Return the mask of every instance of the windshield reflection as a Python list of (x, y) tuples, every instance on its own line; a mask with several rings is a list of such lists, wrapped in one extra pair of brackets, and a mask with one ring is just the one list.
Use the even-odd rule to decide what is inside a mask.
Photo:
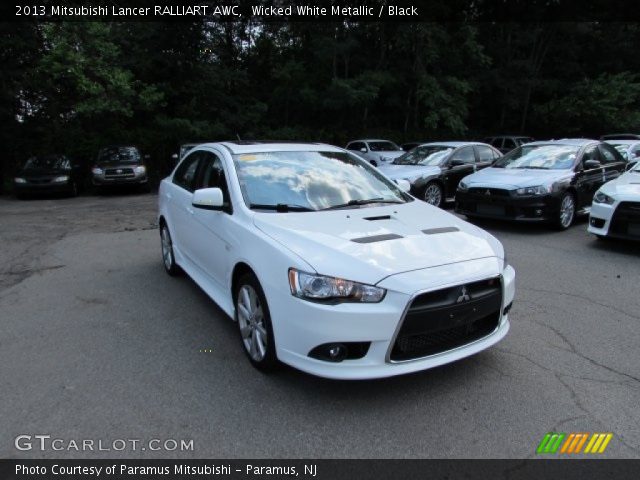
[[(244, 198), (248, 206), (257, 205), (286, 205), (313, 210), (318, 210), (341, 206), (358, 208), (363, 206), (354, 203), (378, 199), (380, 203), (391, 202), (405, 203), (409, 197), (404, 195), (397, 186), (389, 181), (367, 163), (346, 152), (297, 152), (274, 152), (243, 154), (234, 155), (234, 161)], [(372, 205), (378, 202), (372, 201)]]
[(397, 159), (392, 163), (400, 165), (414, 165), (435, 166), (439, 166), (449, 155), (453, 151), (453, 147), (443, 146), (419, 146)]
[(559, 145), (526, 145), (515, 149), (500, 159), (493, 165), (495, 168), (518, 169), (542, 169), (546, 170), (557, 169), (569, 169), (573, 167), (580, 147), (569, 145)]

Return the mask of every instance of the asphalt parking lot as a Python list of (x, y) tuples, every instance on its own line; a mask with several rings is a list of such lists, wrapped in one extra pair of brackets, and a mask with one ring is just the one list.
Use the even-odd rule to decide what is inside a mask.
[[(0, 432), (0, 457), (29, 458), (167, 457), (366, 458), (513, 458), (534, 457), (536, 447), (546, 432), (612, 432), (614, 436), (603, 457), (640, 458), (640, 247), (635, 244), (599, 241), (587, 234), (584, 219), (565, 232), (553, 232), (542, 226), (484, 222), (480, 224), (503, 242), (517, 274), (516, 301), (510, 316), (512, 327), (506, 339), (493, 348), (458, 363), (416, 374), (377, 381), (343, 382), (320, 379), (286, 368), (269, 377), (255, 371), (244, 357), (235, 326), (188, 277), (170, 278), (163, 270), (155, 221), (156, 195), (127, 195), (22, 201), (0, 197), (0, 365)], [(20, 434), (47, 434), (60, 439), (161, 439), (193, 439), (193, 451), (134, 451), (16, 450), (13, 439)]]

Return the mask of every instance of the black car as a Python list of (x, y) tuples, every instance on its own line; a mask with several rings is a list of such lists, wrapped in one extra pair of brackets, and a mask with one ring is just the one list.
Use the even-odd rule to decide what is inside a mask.
[(131, 186), (140, 188), (145, 191), (149, 191), (149, 182), (147, 168), (144, 161), (150, 157), (142, 155), (137, 147), (125, 145), (114, 145), (103, 148), (99, 152), (94, 166), (92, 169), (92, 183), (95, 188), (99, 188), (119, 186)]
[(602, 135), (599, 139), (603, 141), (620, 140), (640, 140), (640, 134), (626, 133), (617, 133), (613, 134)]
[(502, 153), (507, 153), (517, 147), (522, 145), (533, 141), (533, 138), (527, 136), (517, 135), (498, 135), (496, 136), (488, 137), (484, 139), (484, 142), (491, 145)]
[(585, 139), (562, 139), (564, 140), (534, 142), (520, 146), (500, 159), (491, 167), (465, 177), (458, 186), (455, 211), (471, 218), (482, 217), (534, 222), (550, 222), (560, 229), (566, 229), (571, 225), (576, 215), (588, 213), (594, 195), (600, 186), (624, 173), (627, 164), (618, 151), (607, 143)]
[(45, 194), (60, 193), (72, 196), (77, 196), (83, 182), (82, 170), (80, 165), (71, 161), (67, 156), (58, 154), (32, 156), (15, 175), (13, 184), (15, 193), (18, 198), (39, 194)]
[(382, 165), (377, 168), (393, 180), (403, 179), (410, 182), (412, 194), (424, 201), (438, 207), (448, 199), (454, 197), (459, 181), (471, 173), (490, 166), (497, 159), (501, 157), (501, 153), (491, 146), (481, 143), (452, 141), (454, 142), (438, 142), (423, 144), (406, 153), (389, 164)]
[(404, 143), (401, 145), (401, 149), (408, 152), (409, 151), (423, 144), (428, 143), (428, 142), (424, 141), (426, 142), (410, 142)]

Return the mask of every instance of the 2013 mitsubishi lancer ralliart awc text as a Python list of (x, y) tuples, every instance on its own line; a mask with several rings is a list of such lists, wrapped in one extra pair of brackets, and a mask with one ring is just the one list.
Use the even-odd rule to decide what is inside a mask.
[(171, 276), (184, 270), (238, 325), (240, 342), (250, 362), (261, 371), (272, 370), (279, 361), (318, 376), (341, 379), (362, 379), (391, 376), (427, 369), (470, 356), (499, 342), (509, 330), (508, 314), (514, 297), (514, 269), (508, 265), (502, 244), (490, 234), (453, 215), (411, 197), (407, 181), (392, 182), (368, 162), (340, 148), (321, 144), (247, 142), (199, 144), (184, 157), (170, 176), (161, 181), (159, 196), (159, 223), (164, 267)]

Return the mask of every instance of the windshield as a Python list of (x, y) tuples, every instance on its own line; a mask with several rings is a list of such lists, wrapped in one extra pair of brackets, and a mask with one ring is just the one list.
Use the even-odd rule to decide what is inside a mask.
[(375, 141), (373, 142), (368, 142), (369, 147), (371, 151), (398, 151), (402, 149), (390, 141)]
[(616, 144), (608, 142), (622, 155), (622, 157), (626, 160), (628, 160), (628, 153), (629, 145), (627, 144)]
[(245, 201), (250, 208), (285, 206), (297, 209), (314, 211), (331, 208), (355, 206), (359, 203), (405, 203), (407, 198), (396, 185), (385, 178), (374, 167), (346, 152), (322, 152), (296, 151), (241, 154), (233, 156), (240, 184)]
[(401, 165), (413, 165), (436, 166), (441, 165), (444, 159), (454, 150), (453, 147), (445, 146), (420, 146), (396, 159), (393, 163)]
[(549, 144), (545, 145), (527, 145), (519, 147), (498, 160), (493, 166), (497, 168), (516, 169), (542, 169), (547, 170), (568, 169), (572, 168), (575, 162), (579, 147), (571, 145)]
[(639, 161), (634, 164), (636, 165), (629, 170), (635, 172), (640, 173), (640, 161)]
[(25, 165), (24, 169), (36, 169), (59, 170), (67, 170), (71, 169), (71, 165), (68, 159), (64, 157), (56, 155), (48, 155), (42, 156), (32, 157), (28, 159)]
[(98, 162), (102, 164), (131, 164), (140, 163), (140, 153), (136, 147), (106, 147), (101, 150), (98, 155)]

